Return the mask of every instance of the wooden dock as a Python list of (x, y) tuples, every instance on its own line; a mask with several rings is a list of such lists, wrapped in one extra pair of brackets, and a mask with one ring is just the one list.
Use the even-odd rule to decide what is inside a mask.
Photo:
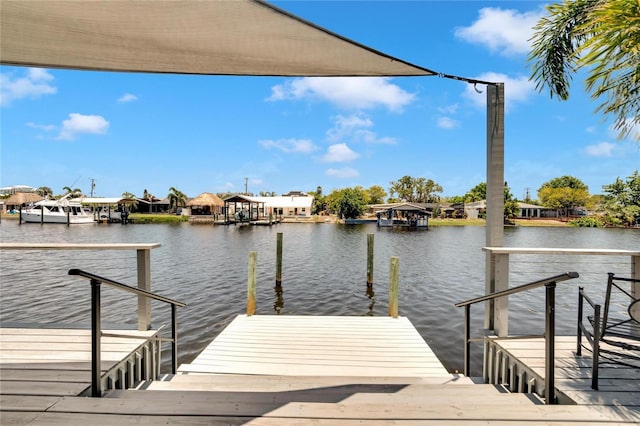
[[(181, 367), (179, 374), (145, 382), (135, 389), (111, 390), (102, 398), (79, 397), (76, 393), (88, 385), (88, 335), (80, 336), (74, 331), (64, 330), (53, 336), (41, 331), (29, 332), (2, 330), (0, 422), (4, 425), (110, 425), (137, 424), (226, 425), (230, 424), (277, 425), (313, 424), (347, 426), (359, 424), (409, 425), (418, 424), (434, 425), (483, 424), (511, 425), (526, 421), (528, 425), (566, 424), (595, 425), (634, 424), (638, 422), (614, 412), (602, 413), (587, 405), (544, 405), (532, 394), (505, 392), (502, 386), (475, 384), (471, 379), (447, 373), (407, 318), (371, 317), (342, 317), (248, 316), (240, 315), (191, 363)], [(103, 339), (103, 359), (115, 360), (127, 352), (121, 344)]]
[(309, 316), (239, 315), (192, 363), (180, 366), (179, 372), (202, 372), (209, 373), (326, 376), (421, 377), (452, 377), (407, 318), (335, 316)]
[[(640, 369), (625, 367), (618, 364), (600, 364), (599, 390), (591, 390), (592, 366), (591, 352), (585, 351), (581, 357), (576, 355), (577, 336), (555, 336), (555, 390), (560, 403), (583, 405), (609, 416), (619, 416), (630, 421), (640, 422)], [(495, 340), (497, 350), (489, 369), (494, 369), (490, 372), (491, 382), (506, 385), (516, 376), (525, 374), (526, 378), (522, 380), (539, 387), (544, 386), (545, 368), (545, 343), (543, 338), (529, 338), (531, 339)]]

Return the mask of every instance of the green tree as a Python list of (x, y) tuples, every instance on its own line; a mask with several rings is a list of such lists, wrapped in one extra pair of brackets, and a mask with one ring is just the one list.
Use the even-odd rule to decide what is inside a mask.
[(603, 186), (604, 198), (604, 205), (607, 216), (614, 220), (609, 223), (614, 224), (620, 223), (630, 226), (640, 222), (640, 176), (637, 169), (632, 175), (623, 180), (618, 177), (614, 183)]
[(487, 186), (485, 182), (481, 182), (472, 188), (466, 193), (464, 197), (466, 202), (472, 202), (477, 201), (486, 200)]
[(53, 196), (53, 192), (51, 188), (50, 187), (42, 186), (36, 189), (36, 193), (41, 196), (46, 198), (52, 196)]
[(465, 202), (465, 198), (464, 196), (456, 195), (454, 196), (452, 196), (448, 197), (442, 201), (444, 201), (453, 204), (461, 204)]
[(542, 184), (538, 191), (538, 196), (543, 205), (563, 212), (566, 217), (570, 209), (584, 205), (589, 201), (590, 197), (587, 185), (583, 183), (580, 179), (570, 176), (565, 175), (551, 180)]
[(341, 190), (338, 196), (335, 200), (335, 210), (339, 218), (351, 219), (360, 217), (364, 212), (367, 206), (366, 195), (363, 190), (356, 188), (347, 188), (342, 190)]
[(395, 181), (390, 182), (389, 194), (392, 199), (396, 199), (403, 202), (424, 203), (437, 202), (440, 200), (440, 196), (436, 194), (443, 191), (442, 187), (431, 179), (419, 178), (414, 178), (410, 176), (405, 176)]
[(69, 194), (71, 194), (71, 197), (78, 197), (83, 195), (82, 190), (79, 188), (72, 188), (68, 186), (66, 186), (62, 188), (64, 192), (63, 196), (65, 196)]
[(174, 187), (169, 187), (169, 193), (167, 197), (169, 202), (169, 208), (175, 212), (177, 208), (185, 205), (187, 201), (187, 195), (182, 192), (178, 190)]
[(146, 190), (148, 189), (144, 189), (143, 194), (143, 199), (149, 202), (149, 213), (152, 213), (153, 207), (153, 202), (157, 200), (156, 197), (150, 192)]
[(386, 200), (387, 194), (383, 187), (378, 185), (374, 185), (369, 188), (366, 192), (368, 196), (368, 204), (382, 204)]
[(631, 133), (640, 123), (640, 28), (640, 2), (636, 0), (573, 0), (547, 6), (548, 15), (540, 19), (536, 26), (529, 60), (533, 64), (531, 77), (540, 92), (548, 88), (550, 95), (566, 101), (569, 97), (570, 82), (574, 74), (583, 69), (587, 69), (586, 90), (592, 98), (601, 102), (595, 111), (613, 117), (620, 138), (630, 135), (640, 141), (640, 132)]
[(121, 196), (123, 199), (127, 199), (124, 204), (128, 207), (130, 211), (133, 209), (137, 208), (138, 203), (137, 198), (133, 193), (124, 191)]
[(504, 219), (505, 223), (510, 221), (518, 216), (519, 210), (518, 202), (517, 201), (511, 192), (509, 187), (505, 181), (504, 190)]
[(307, 191), (307, 194), (314, 197), (312, 208), (312, 214), (316, 215), (318, 214), (322, 214), (326, 212), (328, 208), (327, 197), (323, 195), (322, 187), (318, 185), (316, 191)]

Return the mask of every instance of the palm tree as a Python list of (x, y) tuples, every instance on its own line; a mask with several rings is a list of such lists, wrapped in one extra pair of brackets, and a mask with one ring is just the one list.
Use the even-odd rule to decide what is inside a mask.
[(71, 187), (67, 186), (66, 186), (61, 189), (66, 192), (62, 195), (66, 195), (71, 194), (71, 196), (82, 196), (83, 194), (81, 189), (79, 188), (72, 189)]
[(36, 193), (41, 196), (45, 198), (49, 198), (48, 197), (53, 195), (53, 192), (51, 188), (49, 187), (43, 186), (36, 189)]
[(124, 204), (130, 209), (128, 210), (132, 210), (132, 208), (136, 208), (138, 204), (137, 197), (132, 193), (124, 191), (121, 195), (123, 199), (127, 199), (128, 201)]
[(154, 195), (145, 189), (144, 188), (143, 195), (143, 199), (150, 202), (149, 207), (149, 213), (152, 213), (153, 202), (155, 198), (156, 199)]
[(582, 69), (587, 69), (586, 89), (593, 99), (602, 99), (596, 111), (613, 117), (619, 138), (630, 136), (640, 141), (640, 131), (635, 131), (640, 125), (640, 2), (636, 0), (575, 0), (547, 6), (548, 16), (541, 18), (536, 26), (529, 61), (533, 63), (532, 77), (539, 92), (548, 87), (551, 97), (555, 95), (562, 100), (568, 99), (570, 82), (573, 74)]
[(182, 192), (178, 190), (174, 187), (169, 187), (169, 193), (167, 197), (169, 201), (169, 205), (170, 209), (174, 209), (174, 212), (177, 211), (177, 207), (184, 206), (187, 200), (187, 196)]

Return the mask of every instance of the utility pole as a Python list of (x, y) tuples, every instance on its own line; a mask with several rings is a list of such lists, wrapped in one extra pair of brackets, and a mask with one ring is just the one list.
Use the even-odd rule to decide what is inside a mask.
[(95, 185), (95, 180), (93, 178), (89, 178), (89, 179), (91, 183), (90, 188), (90, 197), (93, 198), (93, 196)]
[(248, 177), (243, 178), (245, 179), (245, 195), (248, 195)]

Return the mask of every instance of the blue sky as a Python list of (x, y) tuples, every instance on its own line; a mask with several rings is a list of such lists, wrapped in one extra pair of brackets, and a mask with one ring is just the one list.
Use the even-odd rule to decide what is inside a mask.
[[(444, 196), (461, 195), (485, 179), (486, 125), (485, 94), (464, 83), (437, 77), (372, 78), (354, 79), (193, 76), (117, 73), (1, 67), (1, 163), (0, 186), (23, 185), (51, 187), (58, 194), (65, 185), (90, 192), (90, 178), (95, 180), (94, 196), (118, 196), (127, 191), (141, 196), (145, 189), (162, 198), (172, 186), (192, 197), (202, 192), (243, 192), (247, 177), (249, 192), (272, 191), (279, 194), (294, 190), (309, 191), (321, 186), (325, 194), (343, 187), (380, 185), (388, 191), (389, 183), (406, 175), (431, 179), (442, 185)], [(273, 4), (334, 32), (385, 53), (438, 72), (505, 83), (505, 177), (514, 195), (522, 199), (528, 189), (534, 199), (541, 184), (555, 177), (571, 174), (587, 184), (592, 194), (601, 193), (601, 186), (630, 175), (640, 167), (640, 144), (629, 140), (617, 141), (610, 123), (594, 112), (597, 105), (586, 96), (581, 75), (575, 77), (569, 102), (562, 102), (534, 89), (527, 60), (531, 28), (543, 12), (544, 2), (530, 1), (301, 1), (277, 2)]]

